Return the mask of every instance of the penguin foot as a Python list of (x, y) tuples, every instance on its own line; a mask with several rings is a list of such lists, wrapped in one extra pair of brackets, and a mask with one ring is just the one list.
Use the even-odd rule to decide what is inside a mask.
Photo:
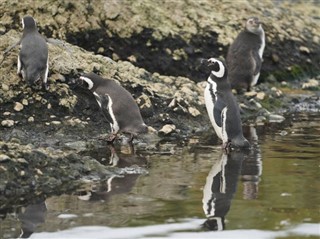
[(230, 153), (231, 149), (231, 142), (229, 141), (230, 142), (223, 143), (221, 147), (224, 151), (225, 149), (226, 154)]
[(107, 140), (106, 138), (108, 144), (113, 144), (113, 143), (117, 136), (116, 134), (111, 134), (107, 136)]

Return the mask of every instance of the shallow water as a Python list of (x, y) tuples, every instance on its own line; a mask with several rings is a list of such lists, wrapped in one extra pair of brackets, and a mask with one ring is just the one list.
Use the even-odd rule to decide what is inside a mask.
[[(319, 210), (320, 194), (319, 177), (320, 115), (293, 115), (289, 125), (271, 125), (267, 127), (247, 128), (246, 134), (253, 146), (249, 152), (233, 152), (227, 155), (221, 151), (220, 146), (206, 137), (194, 137), (183, 147), (167, 143), (161, 146), (160, 153), (138, 152), (133, 155), (122, 150), (113, 155), (112, 161), (104, 158), (108, 149), (102, 149), (98, 152), (89, 152), (101, 161), (128, 169), (132, 169), (132, 173), (124, 177), (116, 177), (103, 180), (85, 179), (82, 188), (67, 195), (59, 195), (51, 197), (10, 214), (1, 223), (0, 238), (18, 237), (22, 227), (26, 237), (29, 231), (30, 238), (203, 238), (244, 238), (314, 238), (318, 238), (320, 234), (320, 217)], [(142, 169), (146, 169), (147, 173), (137, 174)]]

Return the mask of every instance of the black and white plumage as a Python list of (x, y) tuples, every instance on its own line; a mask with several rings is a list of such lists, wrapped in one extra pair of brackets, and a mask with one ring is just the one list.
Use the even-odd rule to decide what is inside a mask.
[(233, 89), (240, 90), (244, 89), (249, 91), (251, 87), (257, 84), (260, 73), (261, 68), (263, 59), (263, 54), (265, 46), (265, 34), (261, 23), (257, 17), (252, 17), (247, 20), (245, 25), (245, 29), (241, 31), (234, 41), (230, 46), (228, 50), (226, 61), (228, 69), (231, 86)]
[(233, 151), (228, 154), (222, 152), (221, 156), (213, 161), (214, 163), (207, 177), (206, 182), (203, 188), (203, 197), (202, 201), (203, 205), (203, 210), (207, 219), (204, 224), (205, 227), (210, 230), (215, 230), (219, 231), (224, 229), (225, 225), (224, 221), (226, 216), (230, 209), (232, 200), (235, 193), (237, 189), (237, 185), (243, 159), (244, 159), (244, 152), (239, 150), (240, 151)]
[(19, 53), (17, 67), (17, 74), (27, 81), (26, 82), (32, 86), (34, 86), (42, 82), (43, 88), (47, 89), (48, 63), (48, 48), (47, 43), (44, 37), (38, 32), (35, 20), (31, 16), (27, 16), (22, 19), (23, 33), (22, 37), (20, 41), (21, 48)]
[(214, 58), (207, 59), (201, 62), (211, 69), (211, 73), (207, 81), (207, 85), (204, 92), (205, 102), (208, 114), (211, 122), (217, 135), (223, 142), (223, 147), (228, 148), (229, 146), (236, 147), (249, 147), (249, 142), (244, 138), (242, 130), (242, 124), (240, 116), (240, 112), (239, 107), (233, 94), (231, 90), (230, 84), (228, 80), (228, 73), (225, 64), (221, 61)]
[(80, 79), (93, 94), (103, 114), (107, 120), (110, 124), (111, 129), (112, 133), (108, 140), (112, 142), (116, 137), (118, 133), (127, 133), (131, 135), (130, 142), (134, 136), (148, 132), (148, 126), (144, 122), (141, 115), (139, 108), (131, 94), (125, 89), (120, 85), (113, 80), (103, 78), (98, 75), (94, 73), (89, 73), (79, 77)]

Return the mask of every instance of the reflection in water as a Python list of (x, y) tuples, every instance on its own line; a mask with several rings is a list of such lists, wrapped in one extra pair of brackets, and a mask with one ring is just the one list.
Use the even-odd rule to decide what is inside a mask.
[(251, 126), (250, 131), (250, 139), (252, 146), (251, 151), (239, 151), (223, 152), (218, 160), (215, 161), (207, 177), (206, 183), (203, 190), (203, 209), (207, 219), (204, 224), (204, 227), (210, 230), (223, 230), (225, 227), (225, 217), (229, 210), (231, 205), (231, 201), (237, 189), (237, 183), (240, 175), (244, 186), (243, 195), (243, 199), (257, 199), (258, 185), (262, 171), (262, 165), (260, 149), (258, 143), (257, 144), (258, 139), (255, 128)]
[(243, 192), (243, 199), (247, 199), (248, 200), (253, 199), (257, 199), (258, 193), (258, 185), (260, 181), (260, 177), (262, 173), (262, 159), (261, 152), (260, 148), (258, 144), (258, 138), (255, 127), (250, 127), (250, 139), (252, 146), (252, 148), (249, 153), (245, 158), (242, 164), (241, 177), (241, 181), (242, 179), (244, 189)]
[[(114, 175), (102, 181), (97, 182), (92, 184), (90, 189), (84, 192), (80, 192), (81, 195), (77, 196), (81, 200), (88, 200), (93, 201), (104, 200), (108, 200), (112, 195), (130, 192), (135, 184), (137, 179), (141, 175), (134, 172), (130, 174), (126, 173), (123, 177), (121, 177)], [(107, 147), (109, 147), (111, 154), (109, 158), (109, 165), (115, 167), (121, 168), (125, 168), (137, 166), (141, 166), (145, 167), (147, 164), (147, 160), (143, 157), (137, 157), (132, 146), (130, 145), (126, 148), (122, 148), (118, 154), (117, 151), (111, 144)]]
[(238, 178), (240, 173), (241, 165), (244, 157), (244, 153), (240, 151), (233, 151), (228, 154), (227, 155), (224, 151), (221, 155), (219, 159), (215, 161), (207, 177), (206, 183), (203, 190), (203, 209), (207, 219), (203, 226), (210, 230), (223, 230), (225, 226), (224, 219), (230, 208), (233, 196), (236, 191)]
[(34, 204), (29, 205), (18, 213), (18, 217), (21, 222), (21, 234), (18, 238), (29, 238), (33, 232), (35, 232), (36, 228), (41, 224), (45, 222), (45, 220), (47, 209), (44, 199)]

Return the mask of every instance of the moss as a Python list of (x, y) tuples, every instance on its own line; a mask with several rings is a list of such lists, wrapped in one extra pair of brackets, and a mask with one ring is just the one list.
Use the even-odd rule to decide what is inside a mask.
[(274, 111), (274, 110), (282, 107), (283, 105), (283, 103), (281, 99), (270, 97), (265, 97), (265, 99), (264, 99), (260, 102), (263, 107), (264, 108), (268, 110), (269, 111)]

